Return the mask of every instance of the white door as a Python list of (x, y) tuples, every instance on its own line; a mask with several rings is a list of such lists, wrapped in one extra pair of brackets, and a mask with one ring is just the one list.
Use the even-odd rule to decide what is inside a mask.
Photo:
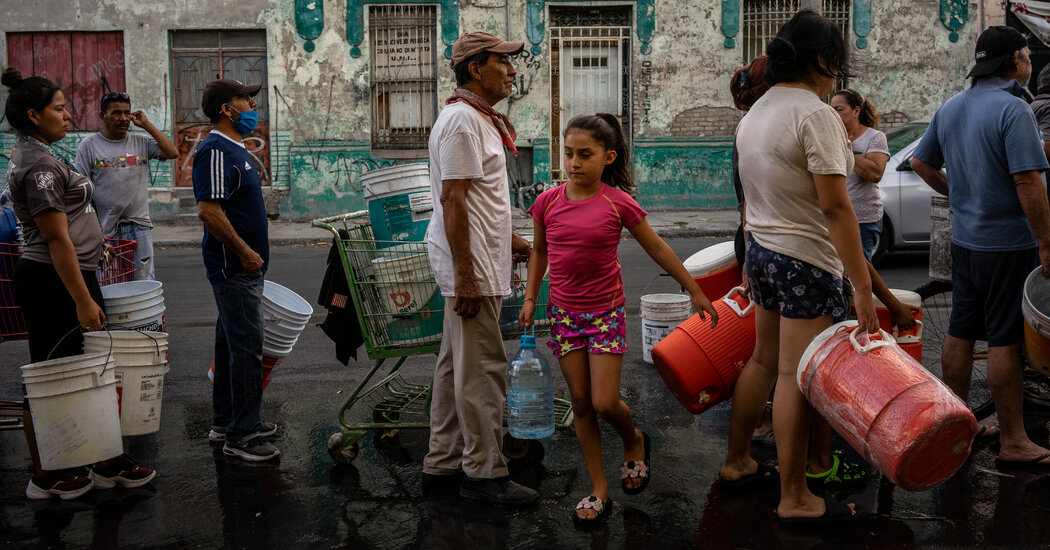
[(606, 41), (588, 40), (586, 41), (567, 41), (563, 43), (562, 66), (563, 79), (561, 85), (563, 115), (561, 119), (561, 129), (562, 133), (571, 118), (580, 115), (589, 115), (603, 112), (621, 114), (622, 88), (620, 49), (616, 44)]

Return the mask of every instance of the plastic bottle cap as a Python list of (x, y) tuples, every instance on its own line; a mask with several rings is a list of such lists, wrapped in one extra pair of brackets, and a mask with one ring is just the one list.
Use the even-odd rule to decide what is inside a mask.
[(535, 335), (522, 335), (520, 341), (520, 347), (525, 348), (535, 348), (536, 346), (535, 339)]

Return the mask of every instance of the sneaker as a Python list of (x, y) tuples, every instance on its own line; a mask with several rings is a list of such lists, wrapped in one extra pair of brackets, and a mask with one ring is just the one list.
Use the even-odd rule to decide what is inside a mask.
[[(216, 442), (221, 442), (226, 440), (226, 426), (215, 426), (213, 425), (210, 430), (208, 437), (209, 441)], [(257, 434), (260, 437), (269, 437), (274, 435), (279, 427), (275, 423), (263, 421)]]
[(534, 503), (540, 498), (537, 491), (512, 481), (508, 475), (502, 478), (486, 479), (476, 479), (468, 477), (464, 477), (459, 493), (462, 498), (510, 505), (522, 505)]
[(233, 441), (227, 440), (224, 445), (222, 450), (225, 455), (238, 457), (244, 460), (255, 462), (269, 460), (278, 456), (280, 452), (276, 447), (256, 434), (240, 441)]
[(155, 470), (138, 465), (129, 457), (125, 453), (109, 464), (105, 461), (92, 466), (90, 476), (97, 489), (108, 489), (119, 485), (126, 488), (136, 488), (147, 484), (153, 480), (157, 474)]
[(87, 493), (94, 487), (94, 483), (90, 478), (67, 471), (52, 472), (45, 476), (31, 478), (26, 489), (27, 498), (36, 500), (47, 499), (57, 496), (63, 500), (75, 499)]

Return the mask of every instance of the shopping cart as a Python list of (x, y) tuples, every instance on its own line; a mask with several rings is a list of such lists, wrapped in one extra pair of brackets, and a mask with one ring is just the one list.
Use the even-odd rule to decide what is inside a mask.
[[(443, 334), (444, 302), (431, 271), (425, 242), (375, 241), (366, 210), (351, 213), (314, 220), (313, 226), (332, 231), (347, 279), (351, 300), (361, 327), (366, 353), (375, 362), (352, 391), (338, 412), (341, 431), (332, 435), (328, 440), (329, 454), (338, 462), (351, 462), (360, 450), (359, 441), (369, 431), (375, 432), (378, 442), (395, 434), (397, 430), (429, 428), (430, 386), (407, 382), (399, 370), (407, 357), (437, 353)], [(512, 296), (505, 298), (499, 321), (503, 340), (518, 339), (523, 333), (517, 321), (524, 294), (524, 269), (518, 269)], [(544, 448), (536, 441), (515, 439), (507, 433), (504, 437), (504, 454), (511, 459), (529, 458), (536, 461), (542, 458)], [(571, 426), (573, 418), (570, 402), (555, 398), (556, 426), (560, 428)], [(537, 335), (549, 334), (549, 324), (543, 319), (547, 298), (541, 293), (537, 311)], [(346, 413), (356, 405), (370, 409), (371, 422), (351, 422)], [(390, 358), (394, 364), (372, 385), (368, 385)]]
[[(15, 243), (0, 243), (0, 343), (9, 340), (22, 340), (28, 338), (28, 329), (22, 311), (15, 303), (12, 286), (12, 278), (14, 267), (22, 253), (23, 246)], [(100, 286), (134, 280), (135, 265), (134, 254), (137, 243), (133, 240), (106, 239), (106, 243), (114, 248), (97, 271), (97, 276)], [(22, 401), (0, 400), (0, 429), (21, 429)]]

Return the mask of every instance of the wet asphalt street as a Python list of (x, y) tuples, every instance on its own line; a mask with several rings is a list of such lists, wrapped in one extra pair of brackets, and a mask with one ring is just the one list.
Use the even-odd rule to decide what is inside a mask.
[[(642, 294), (678, 290), (632, 240), (620, 247), (628, 300), (630, 352), (625, 360), (622, 392), (640, 427), (652, 435), (654, 477), (645, 493), (624, 496), (617, 481), (622, 452), (615, 434), (604, 425), (606, 471), (612, 484), (613, 512), (601, 528), (575, 529), (568, 514), (590, 488), (573, 432), (561, 430), (545, 441), (542, 463), (512, 463), (512, 476), (542, 493), (539, 505), (516, 510), (461, 500), (453, 494), (424, 499), (419, 481), (428, 432), (408, 429), (387, 437), (366, 436), (354, 463), (336, 465), (328, 455), (327, 440), (338, 428), (337, 413), (349, 390), (368, 370), (366, 356), (346, 368), (335, 360), (334, 344), (311, 323), (290, 356), (279, 363), (264, 397), (263, 418), (281, 426), (274, 442), (282, 452), (279, 462), (252, 465), (222, 456), (221, 445), (209, 444), (210, 386), (205, 372), (211, 360), (215, 307), (197, 249), (164, 250), (157, 257), (157, 277), (164, 282), (172, 368), (165, 381), (161, 432), (125, 441), (134, 457), (158, 470), (159, 478), (146, 488), (95, 491), (77, 501), (28, 501), (25, 497), (28, 455), (21, 431), (0, 431), (0, 548), (250, 548), (254, 549), (415, 548), (811, 548), (1050, 547), (1050, 476), (996, 471), (993, 448), (978, 448), (957, 476), (928, 492), (908, 493), (875, 479), (849, 497), (875, 517), (834, 528), (791, 530), (779, 525), (772, 513), (777, 497), (775, 490), (725, 495), (716, 481), (726, 447), (728, 402), (698, 417), (688, 413), (674, 400), (653, 368), (641, 360), (638, 302)], [(316, 303), (327, 247), (274, 248), (269, 277)], [(926, 279), (925, 253), (892, 254), (880, 269), (891, 287), (913, 289)], [(0, 343), (0, 399), (20, 396), (18, 366), (29, 362), (25, 342)], [(427, 385), (434, 356), (411, 357), (401, 369), (409, 381)], [(670, 242), (682, 258), (719, 240), (715, 239), (681, 239)], [(1047, 444), (1046, 418), (1030, 417), (1029, 427), (1036, 442)], [(773, 447), (755, 446), (756, 457), (770, 461), (776, 456)], [(371, 417), (366, 409), (352, 408), (347, 418), (364, 421)], [(556, 394), (568, 396), (556, 369)], [(315, 306), (314, 324), (323, 320), (323, 310)]]

